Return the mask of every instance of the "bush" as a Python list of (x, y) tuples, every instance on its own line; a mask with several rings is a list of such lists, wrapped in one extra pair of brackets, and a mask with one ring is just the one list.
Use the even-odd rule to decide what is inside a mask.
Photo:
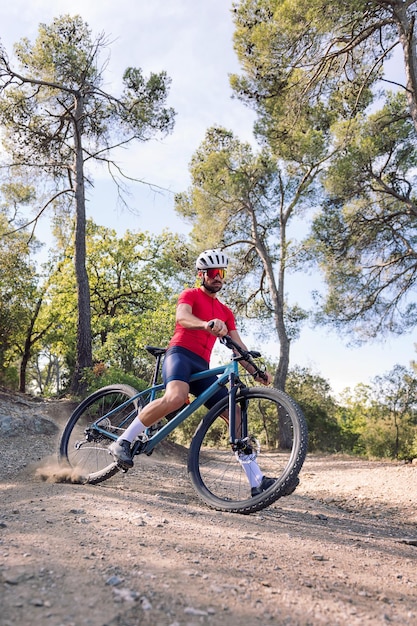
[(108, 367), (101, 363), (92, 368), (84, 370), (83, 381), (87, 386), (87, 390), (88, 394), (92, 393), (97, 390), (107, 385), (122, 384), (130, 385), (138, 391), (142, 391), (148, 387), (148, 383), (142, 379), (138, 378), (131, 374), (127, 373), (116, 367)]
[(396, 430), (393, 424), (388, 423), (382, 420), (372, 420), (363, 431), (360, 435), (359, 440), (364, 452), (368, 457), (387, 458), (401, 460), (411, 460), (416, 456), (417, 450), (417, 431), (416, 427), (410, 424), (403, 424), (398, 434), (398, 440)]
[(19, 379), (18, 368), (15, 366), (10, 366), (0, 371), (0, 383), (7, 388), (13, 390), (19, 390)]

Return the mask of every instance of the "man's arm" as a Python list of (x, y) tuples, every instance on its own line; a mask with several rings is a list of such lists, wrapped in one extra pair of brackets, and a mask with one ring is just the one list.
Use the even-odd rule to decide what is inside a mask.
[(228, 330), (226, 324), (222, 321), (218, 319), (215, 319), (207, 321), (202, 320), (193, 314), (191, 305), (183, 303), (181, 303), (177, 306), (176, 313), (176, 322), (185, 328), (195, 330), (204, 330), (217, 337), (221, 337), (227, 334)]
[[(228, 333), (232, 340), (234, 341), (245, 350), (248, 351), (248, 349), (242, 340), (237, 330), (233, 330)], [(272, 383), (272, 377), (266, 370), (263, 374), (267, 377), (265, 378), (258, 375), (254, 375), (254, 379), (264, 385), (268, 385)], [(243, 367), (252, 375), (253, 375), (255, 371), (253, 367), (245, 361), (240, 361)]]

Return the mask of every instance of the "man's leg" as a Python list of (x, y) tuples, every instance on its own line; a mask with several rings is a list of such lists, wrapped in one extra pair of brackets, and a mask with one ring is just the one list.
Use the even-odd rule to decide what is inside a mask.
[[(242, 451), (236, 451), (235, 456), (245, 473), (252, 491), (252, 495), (257, 495), (273, 484), (275, 480), (265, 477), (257, 462), (255, 452), (245, 453)], [(237, 438), (241, 437), (241, 412), (240, 407), (236, 404), (235, 433)], [(229, 414), (226, 410), (222, 415), (226, 422), (229, 423)]]
[(135, 418), (130, 425), (118, 439), (109, 446), (109, 450), (116, 460), (123, 464), (126, 467), (133, 467), (133, 462), (130, 448), (133, 440), (141, 434), (146, 429), (170, 413), (182, 407), (188, 398), (189, 388), (189, 384), (182, 381), (172, 381), (167, 384), (164, 396), (153, 401), (140, 410)]

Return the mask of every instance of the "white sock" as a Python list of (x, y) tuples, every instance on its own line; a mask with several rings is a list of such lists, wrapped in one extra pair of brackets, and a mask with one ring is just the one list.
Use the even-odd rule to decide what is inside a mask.
[(236, 453), (236, 456), (247, 477), (251, 487), (258, 487), (261, 483), (263, 478), (263, 474), (256, 461), (253, 457), (253, 455), (244, 455)]
[(126, 440), (131, 443), (138, 435), (145, 431), (146, 427), (141, 421), (137, 416), (124, 432), (117, 440)]

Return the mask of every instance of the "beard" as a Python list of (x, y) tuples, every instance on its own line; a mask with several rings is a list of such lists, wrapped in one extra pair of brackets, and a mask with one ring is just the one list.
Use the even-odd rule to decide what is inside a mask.
[(222, 286), (223, 286), (221, 283), (215, 284), (209, 286), (204, 280), (202, 284), (202, 285), (208, 292), (212, 293), (216, 293), (221, 290)]

